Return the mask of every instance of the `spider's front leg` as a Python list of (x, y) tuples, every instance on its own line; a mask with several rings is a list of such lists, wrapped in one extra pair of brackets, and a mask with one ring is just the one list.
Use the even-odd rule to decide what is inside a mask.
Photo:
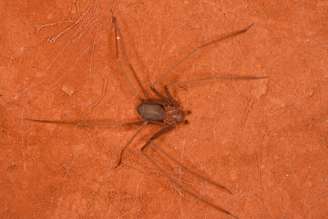
[(163, 126), (161, 129), (153, 134), (141, 148), (142, 153), (143, 152), (151, 142), (163, 135), (167, 133), (175, 128), (175, 126)]

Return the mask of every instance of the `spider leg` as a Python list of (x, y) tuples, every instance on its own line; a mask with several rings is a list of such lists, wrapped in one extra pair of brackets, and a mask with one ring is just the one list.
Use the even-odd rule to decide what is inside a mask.
[(157, 96), (161, 99), (162, 99), (169, 102), (170, 103), (175, 105), (179, 105), (177, 101), (173, 98), (173, 96), (170, 92), (168, 88), (168, 86), (164, 86), (164, 91), (166, 96), (162, 95), (153, 85), (150, 86), (151, 92), (152, 90), (155, 94)]
[(181, 105), (178, 103), (178, 102), (173, 96), (170, 91), (168, 86), (166, 84), (164, 87), (164, 91), (166, 95), (170, 101), (172, 103), (177, 106)]
[[(203, 196), (198, 194), (190, 189), (184, 188), (186, 187), (182, 185), (184, 184), (179, 182), (178, 181), (175, 177), (170, 176), (170, 172), (169, 174), (164, 168), (148, 155), (146, 153), (142, 153), (142, 155), (152, 163), (166, 178), (180, 190), (184, 193), (201, 202), (207, 205), (220, 212), (230, 216), (236, 219), (238, 219), (238, 216), (234, 215), (230, 212), (226, 210), (222, 207), (207, 200), (207, 198)], [(154, 151), (153, 147), (148, 147), (151, 149)]]
[(166, 101), (167, 97), (166, 97), (159, 92), (152, 84), (150, 87), (150, 88), (153, 93), (161, 99), (165, 99)]
[(146, 98), (149, 98), (149, 95), (145, 88), (142, 84), (139, 77), (138, 76), (135, 70), (132, 65), (132, 64), (129, 63), (129, 67), (136, 81), (142, 92)]
[(244, 28), (239, 30), (227, 33), (222, 35), (218, 38), (214, 40), (208, 42), (196, 48), (199, 49), (206, 47), (210, 45), (215, 44), (222, 41), (226, 39), (232, 38), (236, 36), (244, 33), (248, 31), (254, 24), (254, 23), (251, 24)]
[(118, 59), (119, 59), (119, 51), (118, 42), (119, 38), (118, 34), (117, 21), (116, 17), (112, 16), (112, 22), (114, 31), (115, 45), (115, 58)]
[(87, 119), (67, 120), (48, 120), (40, 119), (24, 118), (24, 120), (32, 122), (41, 123), (45, 123), (57, 125), (63, 125), (74, 126), (80, 128), (101, 128), (108, 129), (113, 128), (117, 129), (118, 128), (130, 128), (141, 125), (145, 122), (144, 121), (140, 121), (124, 122), (119, 122), (109, 119)]
[(253, 25), (253, 24), (250, 25), (242, 29), (224, 34), (219, 37), (216, 39), (203, 44), (195, 48), (190, 52), (183, 57), (174, 65), (166, 72), (170, 72), (173, 70), (191, 56), (195, 53), (204, 48), (209, 46), (220, 42), (227, 39), (232, 38), (243, 33), (247, 32)]
[(120, 152), (118, 160), (115, 166), (114, 165), (114, 169), (120, 166), (122, 162), (122, 160), (124, 153), (128, 147), (133, 141), (145, 126), (146, 124), (147, 126), (147, 122), (140, 121), (138, 122), (142, 122), (138, 125), (141, 125), (132, 136), (123, 147)]
[(167, 133), (175, 128), (175, 126), (165, 126), (160, 129), (160, 130), (153, 134), (141, 148), (141, 151), (144, 151), (150, 143), (162, 135), (166, 134)]
[(197, 177), (210, 184), (219, 189), (224, 191), (229, 194), (232, 194), (232, 192), (226, 187), (214, 181), (207, 177), (196, 172), (189, 168), (181, 162), (171, 156), (160, 147), (154, 143), (153, 144), (157, 147), (152, 147), (152, 150), (156, 151), (158, 153), (163, 155), (168, 159), (175, 163), (179, 166), (184, 170), (189, 173)]
[[(116, 52), (116, 58), (117, 58), (120, 70), (124, 73), (124, 76), (134, 89), (137, 90), (137, 88), (133, 85), (135, 85), (135, 81), (137, 85), (145, 97), (148, 98), (149, 96), (148, 92), (146, 90), (142, 84), (134, 68), (130, 62), (127, 53), (126, 49), (124, 45), (124, 41), (117, 19), (113, 14), (112, 16), (112, 22), (114, 29), (115, 44)], [(143, 99), (140, 96), (139, 99)]]
[[(254, 24), (253, 23), (241, 29), (223, 34), (219, 36), (215, 39), (202, 44), (196, 47), (195, 47), (188, 53), (179, 59), (178, 60), (175, 64), (171, 66), (160, 75), (163, 76), (163, 77), (171, 72), (181, 65), (195, 54), (210, 46), (218, 43), (228, 39), (233, 38), (237, 36), (247, 32)], [(152, 84), (155, 84), (162, 80), (158, 79)]]
[(187, 89), (187, 87), (197, 86), (197, 84), (200, 85), (201, 83), (205, 83), (217, 81), (222, 81), (226, 80), (227, 81), (249, 81), (264, 80), (269, 78), (268, 76), (264, 76), (244, 75), (238, 75), (228, 74), (225, 74), (221, 75), (209, 76), (205, 77), (196, 79), (181, 81), (179, 81), (173, 82), (167, 85), (167, 87), (175, 87), (180, 88)]

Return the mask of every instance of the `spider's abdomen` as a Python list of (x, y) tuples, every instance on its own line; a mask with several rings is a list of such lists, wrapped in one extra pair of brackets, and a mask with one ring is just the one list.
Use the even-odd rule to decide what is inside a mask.
[(141, 103), (137, 108), (137, 110), (140, 116), (146, 121), (154, 121), (163, 122), (165, 117), (165, 110), (163, 106), (157, 103)]

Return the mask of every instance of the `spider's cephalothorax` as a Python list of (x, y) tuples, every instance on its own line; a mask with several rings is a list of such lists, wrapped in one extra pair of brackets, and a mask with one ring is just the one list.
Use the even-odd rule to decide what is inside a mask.
[(188, 112), (183, 111), (180, 106), (170, 104), (170, 103), (163, 102), (162, 100), (150, 100), (145, 101), (142, 101), (137, 108), (137, 111), (144, 121), (149, 123), (170, 126), (175, 126), (180, 123), (186, 123), (185, 117)]
[(187, 124), (188, 122), (185, 118), (191, 111), (184, 111), (179, 103), (173, 97), (169, 91), (168, 87), (164, 86), (164, 95), (159, 92), (152, 86), (151, 89), (157, 97), (156, 99), (146, 98), (148, 99), (142, 99), (140, 103), (137, 108), (137, 112), (143, 121), (148, 124), (156, 124), (161, 126), (160, 130), (151, 136), (151, 137), (145, 144), (142, 148), (143, 149), (153, 140), (175, 128), (179, 124), (183, 124), (181, 123)]
[(160, 94), (153, 86), (152, 91), (160, 98), (156, 99), (152, 99), (142, 100), (138, 106), (137, 111), (140, 116), (145, 122), (153, 124), (157, 124), (168, 127), (175, 127), (177, 124), (189, 122), (185, 119), (186, 115), (190, 113), (189, 111), (184, 111), (181, 106), (172, 96), (169, 91), (167, 87), (165, 87), (165, 95)]

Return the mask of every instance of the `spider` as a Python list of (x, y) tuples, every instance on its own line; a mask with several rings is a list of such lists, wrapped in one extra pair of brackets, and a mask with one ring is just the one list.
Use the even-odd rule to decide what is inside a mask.
[[(117, 18), (112, 14), (112, 22), (115, 39), (116, 59), (119, 65), (125, 65), (139, 88), (142, 92), (142, 96), (139, 97), (139, 103), (136, 108), (139, 119), (132, 122), (124, 123), (125, 126), (138, 126), (139, 128), (121, 149), (119, 155), (117, 162), (114, 168), (118, 168), (122, 163), (123, 157), (126, 150), (140, 132), (144, 126), (154, 125), (160, 128), (148, 138), (141, 148), (142, 154), (162, 172), (178, 187), (183, 191), (195, 198), (221, 212), (235, 218), (238, 218), (230, 212), (221, 207), (210, 202), (196, 194), (196, 193), (185, 188), (170, 176), (149, 156), (145, 152), (154, 141), (160, 137), (173, 130), (178, 126), (189, 124), (187, 117), (192, 111), (186, 110), (172, 94), (170, 89), (174, 86), (182, 87), (182, 85), (200, 81), (217, 80), (259, 80), (267, 78), (266, 76), (251, 76), (229, 75), (207, 77), (195, 80), (175, 82), (165, 85), (162, 93), (157, 89), (154, 84), (149, 87), (151, 93), (145, 89), (132, 65), (129, 61), (124, 44), (123, 36)], [(176, 65), (171, 67), (174, 68), (182, 63), (192, 55), (205, 48), (223, 41), (245, 33), (254, 25), (252, 24), (238, 30), (222, 35), (216, 39), (203, 44), (195, 48), (179, 60)], [(73, 125), (83, 127), (100, 126), (106, 124), (107, 120), (46, 120), (25, 118), (28, 120), (34, 122)], [(186, 167), (180, 162), (171, 157), (159, 148), (151, 147), (151, 148), (177, 164), (187, 171), (220, 189), (232, 195), (232, 193), (229, 189), (209, 179)]]
[[(141, 148), (143, 152), (151, 142), (163, 135), (175, 129), (179, 125), (185, 125), (190, 123), (186, 118), (187, 115), (191, 114), (191, 110), (185, 110), (177, 100), (173, 96), (169, 88), (170, 86), (175, 85), (177, 86), (203, 80), (258, 80), (268, 78), (265, 76), (250, 76), (228, 75), (205, 78), (184, 82), (175, 82), (168, 85), (164, 85), (164, 92), (162, 93), (157, 90), (153, 84), (149, 87), (154, 97), (149, 94), (141, 82), (127, 56), (123, 41), (123, 36), (115, 16), (112, 16), (112, 22), (115, 34), (116, 52), (117, 50), (116, 58), (119, 59), (123, 58), (125, 63), (143, 94), (143, 97), (139, 97), (140, 102), (136, 109), (140, 119), (140, 120), (132, 124), (141, 125), (155, 125), (160, 126), (159, 130), (151, 135), (151, 137), (145, 142)], [(195, 48), (181, 59), (177, 63), (173, 68), (182, 63), (193, 54), (204, 48), (222, 41), (247, 32), (253, 25), (253, 23), (245, 28), (225, 34), (218, 38), (201, 45)], [(128, 145), (135, 137), (138, 133), (139, 129), (130, 142), (125, 145), (121, 151), (116, 168), (121, 164), (123, 154)]]

